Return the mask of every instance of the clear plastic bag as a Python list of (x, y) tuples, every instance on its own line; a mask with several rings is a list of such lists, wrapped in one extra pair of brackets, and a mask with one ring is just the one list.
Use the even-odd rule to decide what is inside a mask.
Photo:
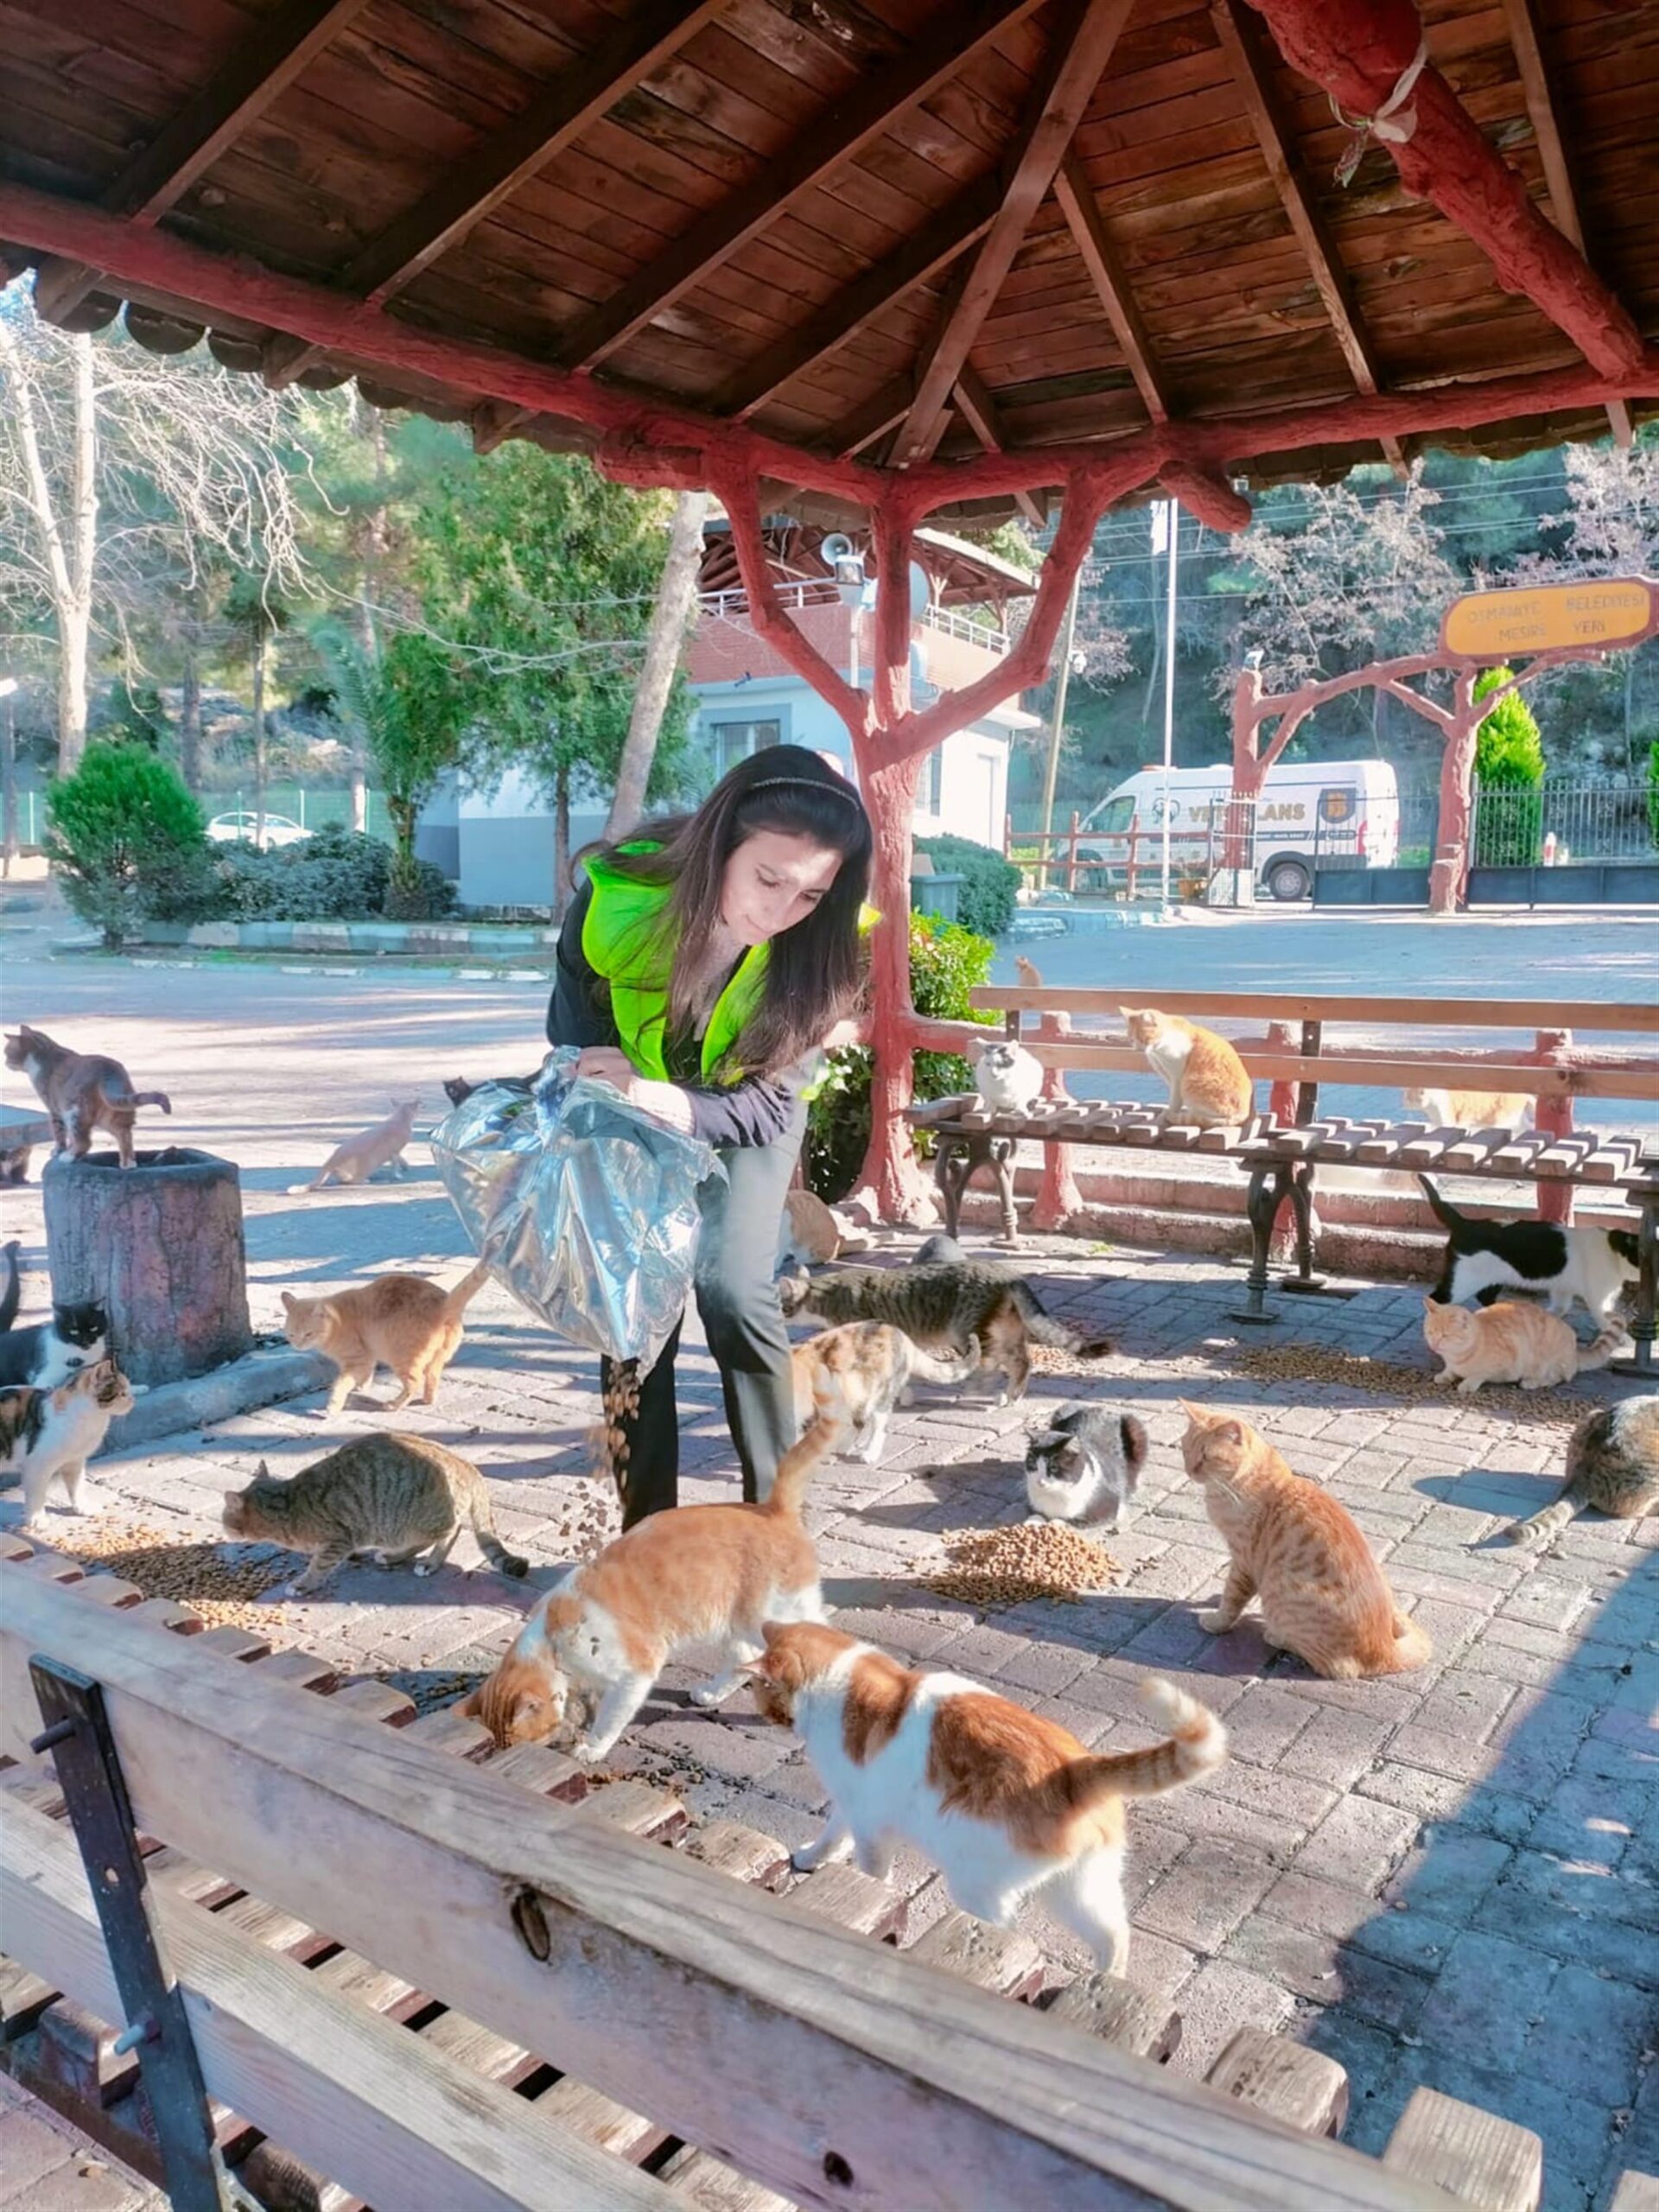
[(631, 1104), (608, 1084), (574, 1076), (578, 1052), (560, 1046), (550, 1052), (533, 1083), (488, 1083), (474, 1090), (435, 1129), (430, 1141), (440, 1175), (473, 1243), (499, 1281), (556, 1334), (620, 1363), (632, 1363), (636, 1377), (650, 1370), (681, 1314), (692, 1287), (699, 1226), (698, 1185), (725, 1171), (708, 1143), (667, 1128)]

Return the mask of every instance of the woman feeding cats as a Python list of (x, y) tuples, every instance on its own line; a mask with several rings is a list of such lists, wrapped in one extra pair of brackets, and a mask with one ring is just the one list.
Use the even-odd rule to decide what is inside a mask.
[[(652, 1117), (715, 1146), (726, 1173), (702, 1185), (695, 1291), (751, 1503), (765, 1497), (798, 1430), (789, 1341), (773, 1278), (785, 1195), (802, 1141), (814, 1056), (853, 1005), (861, 982), (860, 925), (873, 849), (869, 821), (855, 787), (813, 751), (779, 745), (738, 764), (691, 816), (648, 824), (640, 836), (594, 855), (586, 863), (587, 884), (564, 918), (546, 1030), (550, 1044), (582, 1048), (579, 1073), (607, 1081)], [(625, 1525), (677, 1503), (678, 1421), (673, 1379), (677, 1328), (642, 1383), (637, 1412), (622, 1421), (627, 1471)]]

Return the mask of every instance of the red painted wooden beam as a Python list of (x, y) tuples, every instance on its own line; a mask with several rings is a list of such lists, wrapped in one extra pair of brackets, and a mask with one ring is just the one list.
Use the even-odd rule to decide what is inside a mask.
[[(1484, 137), (1438, 70), (1428, 65), (1377, 136), (1395, 162), (1407, 190), (1434, 205), (1488, 256), (1503, 288), (1528, 297), (1571, 339), (1592, 365), (1610, 378), (1630, 372), (1643, 361), (1643, 342), (1630, 315), (1573, 245), (1534, 206), (1522, 181)], [(1286, 61), (1332, 96), (1349, 117), (1370, 120), (1386, 107), (1418, 56), (1424, 29), (1413, 0), (1250, 0), (1265, 19)]]
[(1172, 461), (1159, 474), (1162, 486), (1198, 521), (1220, 532), (1231, 533), (1248, 528), (1254, 516), (1251, 504), (1222, 474)]

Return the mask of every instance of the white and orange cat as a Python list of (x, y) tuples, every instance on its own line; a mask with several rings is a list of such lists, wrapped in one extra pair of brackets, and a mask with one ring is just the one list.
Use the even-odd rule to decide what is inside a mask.
[(692, 1644), (721, 1645), (725, 1662), (715, 1675), (690, 1694), (696, 1704), (712, 1707), (735, 1688), (744, 1667), (760, 1655), (763, 1623), (822, 1620), (823, 1606), (816, 1554), (800, 1512), (810, 1474), (836, 1442), (836, 1422), (824, 1415), (781, 1460), (771, 1494), (765, 1503), (677, 1507), (643, 1519), (549, 1589), (493, 1674), (462, 1703), (461, 1713), (484, 1720), (499, 1746), (544, 1738), (562, 1726), (574, 1694), (594, 1707), (586, 1737), (573, 1747), (587, 1764), (602, 1759), (638, 1712), (668, 1660)]
[(380, 1363), (390, 1367), (400, 1382), (398, 1395), (385, 1403), (387, 1410), (398, 1409), (418, 1392), (423, 1403), (433, 1405), (443, 1373), (462, 1341), (464, 1309), (489, 1277), (488, 1263), (482, 1259), (448, 1292), (429, 1280), (397, 1272), (380, 1276), (365, 1285), (319, 1298), (302, 1299), (283, 1292), (284, 1332), (296, 1349), (318, 1349), (336, 1363), (338, 1371), (321, 1419), (337, 1415), (353, 1390), (365, 1389)]
[(1571, 1324), (1541, 1306), (1506, 1300), (1476, 1310), (1425, 1299), (1424, 1333), (1429, 1349), (1445, 1362), (1444, 1370), (1433, 1378), (1440, 1384), (1455, 1383), (1459, 1395), (1473, 1395), (1484, 1382), (1511, 1383), (1530, 1390), (1569, 1382), (1577, 1373), (1606, 1365), (1628, 1340), (1617, 1325), (1608, 1325), (1582, 1351)]
[(1122, 1007), (1129, 1041), (1144, 1051), (1150, 1067), (1170, 1084), (1171, 1096), (1163, 1118), (1205, 1128), (1237, 1125), (1249, 1119), (1254, 1106), (1253, 1083), (1235, 1046), (1214, 1032), (1153, 1008)]
[(834, 1421), (839, 1449), (873, 1466), (880, 1464), (893, 1408), (906, 1399), (914, 1379), (944, 1384), (963, 1383), (976, 1372), (980, 1358), (979, 1339), (970, 1335), (965, 1354), (955, 1358), (931, 1354), (891, 1323), (863, 1320), (823, 1332), (791, 1350), (797, 1418), (803, 1431), (815, 1417)]
[(1401, 1611), (1357, 1522), (1339, 1502), (1294, 1471), (1249, 1423), (1236, 1416), (1210, 1413), (1180, 1401), (1190, 1424), (1181, 1441), (1185, 1471), (1202, 1488), (1208, 1516), (1227, 1543), (1231, 1562), (1218, 1604), (1198, 1614), (1199, 1626), (1215, 1635), (1232, 1629), (1255, 1598), (1260, 1598), (1262, 1638), (1270, 1647), (1292, 1651), (1323, 1677), (1340, 1680), (1410, 1671), (1432, 1656), (1431, 1638)]
[(1410, 1113), (1425, 1115), (1432, 1127), (1497, 1128), (1518, 1132), (1532, 1126), (1535, 1101), (1522, 1093), (1498, 1093), (1418, 1087), (1402, 1090), (1402, 1103)]
[(374, 1174), (389, 1166), (400, 1177), (406, 1170), (402, 1155), (412, 1135), (420, 1103), (418, 1096), (406, 1101), (392, 1100), (393, 1112), (382, 1122), (341, 1141), (310, 1182), (289, 1186), (289, 1195), (306, 1194), (335, 1184), (352, 1185), (366, 1183)]
[(1214, 1713), (1163, 1679), (1145, 1678), (1141, 1699), (1168, 1739), (1141, 1751), (1092, 1755), (1068, 1731), (960, 1675), (909, 1669), (880, 1650), (825, 1625), (766, 1623), (765, 1655), (752, 1672), (756, 1701), (766, 1719), (797, 1728), (830, 1804), (823, 1834), (793, 1859), (804, 1870), (851, 1855), (865, 1874), (885, 1878), (898, 1845), (912, 1846), (939, 1866), (953, 1904), (997, 1927), (1009, 1928), (1025, 1903), (1039, 1904), (1091, 1946), (1099, 1966), (1115, 1975), (1125, 1972), (1129, 1932), (1122, 1889), (1126, 1798), (1160, 1795), (1214, 1769), (1226, 1754), (1226, 1731)]

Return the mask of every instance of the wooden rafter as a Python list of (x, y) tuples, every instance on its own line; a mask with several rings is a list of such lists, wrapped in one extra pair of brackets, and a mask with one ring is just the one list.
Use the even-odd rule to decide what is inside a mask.
[(1640, 367), (1643, 340), (1632, 316), (1573, 244), (1534, 206), (1524, 183), (1484, 135), (1433, 62), (1424, 65), (1402, 99), (1401, 89), (1422, 61), (1422, 26), (1415, 7), (1396, 0), (1253, 0), (1285, 59), (1351, 116), (1367, 121), (1397, 100), (1387, 135), (1378, 136), (1408, 192), (1434, 206), (1486, 254), (1503, 288), (1527, 297), (1566, 334), (1603, 376), (1616, 379)]
[[(1540, 155), (1555, 226), (1581, 253), (1586, 253), (1586, 240), (1576, 194), (1556, 114), (1542, 50), (1541, 33), (1531, 0), (1503, 0), (1510, 33)], [(1633, 433), (1629, 409), (1616, 402), (1606, 410), (1615, 441), (1628, 448)]]
[(931, 454), (942, 418), (972, 345), (1005, 281), (1033, 218), (1047, 193), (1129, 13), (1134, 0), (1076, 0), (1057, 20), (1039, 91), (1024, 125), (1001, 204), (950, 315), (918, 365), (917, 397), (896, 441), (893, 457), (900, 466)]
[(1055, 197), (1153, 423), (1168, 421), (1173, 412), (1168, 388), (1117, 249), (1109, 237), (1080, 163), (1073, 152), (1068, 152), (1053, 182)]
[[(1382, 384), (1343, 266), (1322, 218), (1294, 162), (1256, 28), (1248, 17), (1242, 0), (1211, 0), (1212, 20), (1274, 186), (1357, 389), (1369, 396), (1382, 391)], [(1404, 454), (1396, 440), (1384, 440), (1382, 448), (1395, 469), (1404, 472)]]
[[(952, 393), (957, 408), (985, 452), (1001, 452), (1007, 448), (995, 398), (970, 363), (964, 363)], [(1027, 521), (1036, 528), (1043, 527), (1046, 518), (1043, 508), (1027, 491), (1015, 494), (1016, 503)]]
[(986, 47), (1035, 10), (1039, 0), (981, 0), (954, 22), (930, 19), (912, 52), (863, 79), (772, 161), (756, 180), (709, 210), (664, 251), (583, 318), (558, 349), (561, 364), (572, 368), (595, 366), (735, 253), (791, 203), (877, 140), (899, 116), (938, 91)]
[[(142, 224), (153, 224), (182, 197), (200, 175), (254, 119), (271, 105), (333, 38), (365, 9), (368, 0), (287, 0), (240, 35), (228, 59), (209, 82), (126, 166), (103, 199), (111, 213)], [(48, 272), (47, 289), (36, 301), (47, 319), (60, 320), (99, 286), (99, 270), (65, 260)]]
[[(359, 251), (339, 278), (340, 288), (377, 305), (402, 290), (719, 14), (728, 0), (702, 0), (690, 6), (679, 0), (648, 0), (590, 53), (569, 62), (518, 116), (495, 131), (474, 157), (454, 164), (437, 185)], [(318, 350), (278, 338), (268, 350), (264, 371), (270, 383), (286, 385), (316, 359)]]
[(739, 372), (712, 403), (716, 410), (746, 419), (797, 377), (845, 344), (898, 300), (941, 272), (989, 228), (1003, 195), (995, 171), (979, 177), (883, 259), (848, 284), (808, 319)]
[(905, 418), (914, 398), (915, 379), (907, 370), (893, 378), (843, 418), (823, 441), (825, 449), (842, 458), (856, 455)]

